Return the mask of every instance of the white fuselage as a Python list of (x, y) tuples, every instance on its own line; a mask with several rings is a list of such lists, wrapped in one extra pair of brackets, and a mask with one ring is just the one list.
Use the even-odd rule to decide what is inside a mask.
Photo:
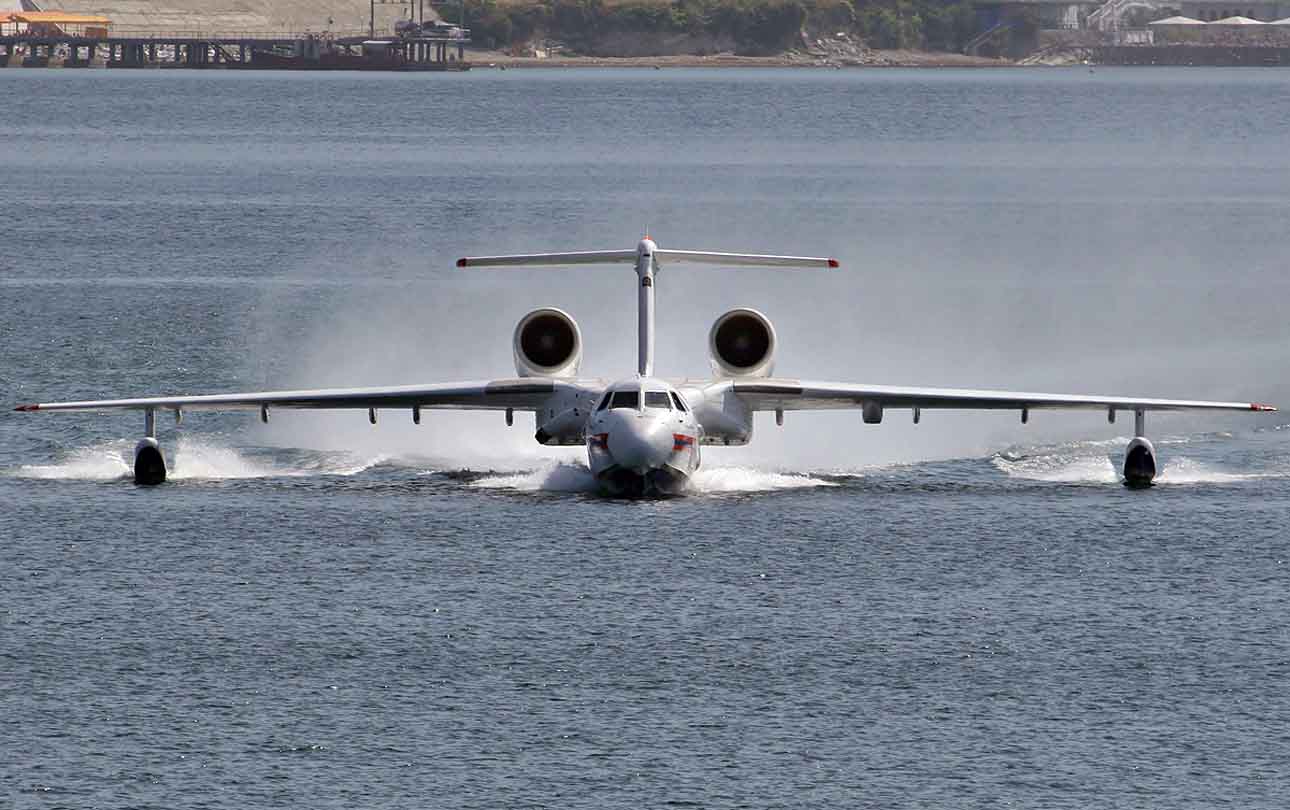
[(675, 492), (683, 489), (690, 475), (698, 468), (701, 427), (692, 409), (673, 386), (654, 378), (639, 377), (616, 382), (609, 387), (587, 419), (586, 438), (590, 470), (604, 489), (614, 494), (631, 495)]

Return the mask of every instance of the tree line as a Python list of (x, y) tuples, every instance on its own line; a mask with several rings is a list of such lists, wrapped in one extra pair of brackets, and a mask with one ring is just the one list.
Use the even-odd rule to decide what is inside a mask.
[(620, 34), (688, 34), (735, 42), (737, 52), (753, 55), (774, 54), (801, 45), (801, 36), (829, 36), (841, 31), (857, 36), (872, 48), (960, 51), (975, 32), (975, 15), (971, 2), (936, 0), (879, 0), (872, 2), (844, 0), (462, 0), (437, 6), (444, 19), (457, 20), (462, 14), (475, 42), (487, 48), (509, 48), (541, 38), (557, 39), (576, 52), (593, 53), (605, 38)]

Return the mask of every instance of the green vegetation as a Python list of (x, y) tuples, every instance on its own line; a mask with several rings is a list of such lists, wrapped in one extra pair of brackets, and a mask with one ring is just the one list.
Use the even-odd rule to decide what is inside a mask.
[[(970, 2), (935, 0), (876, 0), (872, 2), (844, 0), (463, 0), (466, 22), (476, 42), (489, 48), (512, 48), (541, 37), (558, 40), (577, 52), (596, 53), (616, 37), (636, 35), (664, 36), (710, 42), (732, 42), (741, 54), (771, 54), (802, 45), (802, 36), (831, 36), (840, 30), (860, 38), (871, 47), (959, 51), (974, 33), (975, 18)], [(459, 2), (439, 6), (444, 18), (456, 20), (463, 10)]]
[(858, 12), (856, 30), (872, 47), (888, 49), (904, 48), (959, 52), (976, 32), (975, 13), (970, 2), (946, 3), (932, 0), (898, 1), (889, 3), (874, 3), (862, 6)]

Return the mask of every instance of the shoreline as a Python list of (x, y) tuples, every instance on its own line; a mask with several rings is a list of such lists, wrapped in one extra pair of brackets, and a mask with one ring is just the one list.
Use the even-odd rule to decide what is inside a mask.
[(1016, 61), (938, 52), (872, 50), (861, 56), (836, 56), (795, 52), (772, 56), (740, 56), (730, 53), (707, 55), (672, 55), (613, 57), (591, 56), (523, 57), (495, 51), (467, 51), (467, 59), (472, 69), (549, 68), (683, 68), (702, 67), (740, 68), (803, 68), (826, 69), (861, 68), (935, 68), (960, 67), (993, 68), (1018, 66)]
[[(850, 48), (846, 50), (792, 51), (770, 56), (745, 56), (727, 52), (708, 55), (686, 54), (640, 56), (581, 56), (565, 55), (549, 57), (518, 56), (499, 51), (467, 50), (463, 62), (469, 69), (602, 68), (628, 68), (649, 69), (678, 68), (778, 68), (811, 69), (880, 68), (990, 68), (1029, 66), (1012, 60), (969, 56), (955, 53), (906, 50), (877, 50)], [(108, 63), (99, 57), (73, 65), (65, 65), (65, 58), (54, 56), (45, 67), (102, 68)], [(160, 69), (190, 69), (194, 66), (167, 63), (135, 66)], [(0, 69), (25, 68), (20, 60), (10, 59), (0, 65)], [(216, 70), (224, 65), (203, 65)]]

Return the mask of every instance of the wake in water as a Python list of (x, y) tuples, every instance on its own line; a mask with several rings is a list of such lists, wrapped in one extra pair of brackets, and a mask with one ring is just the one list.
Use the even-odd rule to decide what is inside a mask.
[(510, 490), (526, 492), (544, 491), (574, 493), (589, 493), (597, 491), (597, 485), (589, 469), (584, 465), (568, 463), (553, 463), (536, 469), (502, 474), (488, 474), (472, 482), (472, 486), (485, 489)]
[[(181, 437), (167, 455), (169, 480), (224, 480), (325, 475), (350, 476), (360, 473), (387, 460), (381, 456), (365, 459), (337, 453), (305, 453), (291, 459), (252, 459), (244, 452), (194, 437)], [(101, 481), (132, 479), (135, 441), (117, 440), (74, 450), (57, 462), (47, 465), (24, 465), (13, 474), (18, 477), (52, 480), (78, 480)]]
[(691, 491), (707, 494), (747, 492), (757, 492), (839, 486), (836, 483), (804, 473), (775, 472), (746, 467), (714, 467), (699, 469), (691, 479)]
[(128, 457), (133, 451), (133, 444), (122, 441), (75, 450), (60, 461), (47, 465), (24, 465), (12, 474), (18, 477), (57, 480), (110, 480), (128, 478), (131, 473)]
[[(181, 436), (168, 453), (170, 481), (215, 481), (243, 479), (354, 476), (384, 464), (434, 475), (464, 471), (460, 478), (466, 487), (496, 491), (568, 493), (597, 493), (598, 486), (585, 463), (566, 459), (536, 460), (520, 456), (503, 463), (503, 472), (481, 471), (478, 465), (464, 459), (418, 457), (370, 451), (365, 453), (283, 448), (234, 448), (208, 438)], [(1290, 454), (1273, 429), (1257, 433), (1253, 447), (1238, 443), (1249, 440), (1223, 433), (1160, 438), (1162, 469), (1155, 483), (1162, 485), (1220, 484), (1290, 477)], [(940, 476), (976, 475), (961, 466), (985, 461), (965, 459), (872, 467), (858, 473), (769, 470), (748, 466), (704, 466), (693, 475), (686, 493), (697, 496), (768, 492), (846, 486), (859, 476), (881, 486), (886, 480), (925, 481)], [(994, 468), (1011, 479), (1066, 484), (1107, 485), (1121, 483), (1120, 464), (1127, 438), (1120, 438), (1011, 448), (987, 458)], [(131, 481), (134, 441), (121, 439), (72, 450), (53, 463), (25, 465), (9, 472), (11, 476), (47, 480)], [(1235, 449), (1240, 457), (1229, 465), (1222, 463)], [(1174, 455), (1186, 448), (1187, 456)]]
[[(1120, 469), (1122, 452), (1129, 440), (1125, 438), (1077, 442), (1027, 448), (1013, 448), (996, 454), (989, 459), (995, 468), (1012, 478), (1070, 484), (1114, 484), (1123, 480)], [(1158, 485), (1225, 483), (1290, 476), (1290, 458), (1270, 470), (1229, 471), (1216, 464), (1191, 457), (1162, 452), (1160, 456), (1161, 471), (1154, 481)], [(1191, 437), (1170, 437), (1154, 441), (1158, 448), (1197, 446), (1234, 439), (1231, 433), (1215, 433)]]
[[(363, 458), (349, 453), (278, 449), (262, 451), (240, 450), (197, 437), (180, 437), (168, 453), (168, 481), (206, 481), (317, 476), (353, 476), (384, 463), (398, 463), (423, 469), (427, 475), (455, 468), (451, 461), (429, 462), (423, 459), (399, 459), (383, 454)], [(17, 477), (51, 480), (131, 481), (135, 442), (123, 438), (74, 450), (49, 465), (24, 465), (11, 474)], [(470, 486), (482, 489), (527, 492), (596, 493), (599, 487), (586, 464), (556, 460), (533, 468), (529, 459), (516, 461), (521, 469), (500, 473), (485, 473), (470, 481)], [(837, 485), (805, 473), (772, 472), (748, 467), (714, 467), (701, 469), (690, 481), (690, 494), (720, 494), (782, 490)]]
[[(686, 493), (699, 495), (754, 492), (834, 486), (835, 483), (806, 474), (773, 472), (744, 467), (707, 467), (699, 469), (690, 480)], [(585, 465), (569, 463), (556, 463), (528, 471), (498, 475), (487, 475), (473, 482), (473, 487), (532, 492), (538, 491), (595, 493), (599, 489), (590, 471)]]
[(1267, 471), (1233, 472), (1220, 469), (1212, 465), (1189, 458), (1176, 458), (1165, 461), (1161, 474), (1156, 479), (1156, 484), (1186, 484), (1227, 483), (1285, 477), (1287, 472)]
[(1120, 481), (1121, 477), (1109, 455), (1110, 445), (1116, 442), (1097, 441), (1093, 442), (1073, 443), (1046, 448), (1014, 449), (995, 454), (990, 460), (993, 466), (1010, 477), (1030, 480), (1060, 483), (1075, 483), (1106, 484)]

